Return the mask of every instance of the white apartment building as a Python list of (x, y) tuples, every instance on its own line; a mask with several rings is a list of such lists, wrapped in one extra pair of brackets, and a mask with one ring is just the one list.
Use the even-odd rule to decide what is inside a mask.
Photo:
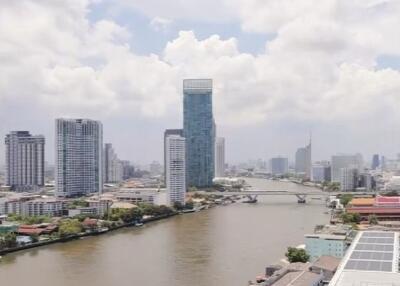
[(344, 168), (340, 169), (340, 187), (341, 191), (352, 191), (356, 189), (357, 188), (358, 178), (358, 170), (354, 168)]
[(331, 161), (331, 178), (332, 182), (340, 182), (340, 169), (345, 168), (355, 168), (359, 171), (361, 172), (362, 170), (363, 164), (363, 160), (361, 154), (357, 154), (353, 155), (336, 155), (332, 156)]
[(225, 175), (225, 138), (221, 137), (217, 137), (215, 143), (215, 177), (217, 178), (226, 176)]
[(101, 193), (103, 185), (103, 176), (102, 157), (103, 143), (102, 126), (101, 122), (88, 119), (56, 119), (56, 174), (56, 194), (60, 197), (70, 197), (95, 193)]
[(118, 157), (112, 145), (113, 144), (108, 143), (106, 145), (105, 143), (104, 154), (104, 182), (109, 183), (118, 183), (122, 181), (123, 179), (123, 170), (124, 168), (123, 163)]
[(22, 203), (22, 215), (27, 216), (42, 216), (40, 215), (49, 216), (61, 216), (63, 213), (63, 202), (59, 200), (53, 199), (35, 199), (37, 200), (33, 200), (27, 201)]
[(167, 198), (168, 204), (172, 205), (176, 202), (185, 203), (186, 183), (186, 177), (185, 154), (185, 145), (186, 143), (185, 138), (178, 135), (169, 135), (166, 139), (166, 176)]
[(0, 201), (0, 215), (6, 215), (13, 214), (27, 216), (38, 216), (42, 215), (51, 216), (61, 216), (63, 211), (64, 205), (62, 201), (51, 198), (52, 199), (47, 199), (40, 198), (36, 199), (20, 198), (2, 198)]
[(6, 157), (6, 184), (10, 186), (12, 190), (21, 191), (31, 190), (44, 185), (44, 151), (45, 139), (42, 135), (33, 136), (27, 131), (13, 131), (5, 136)]

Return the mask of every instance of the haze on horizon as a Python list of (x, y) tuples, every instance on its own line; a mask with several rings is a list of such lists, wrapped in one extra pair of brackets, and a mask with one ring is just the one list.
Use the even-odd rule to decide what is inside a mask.
[[(102, 120), (105, 141), (113, 144), (120, 158), (141, 163), (157, 160), (162, 162), (164, 129), (182, 126), (182, 79), (187, 78), (212, 78), (214, 82), (213, 103), (218, 135), (226, 138), (226, 161), (233, 162), (283, 155), (293, 158), (295, 150), (308, 142), (309, 132), (313, 133), (313, 160), (329, 159), (332, 154), (361, 152), (368, 161), (374, 152), (393, 157), (400, 151), (400, 38), (395, 36), (400, 25), (400, 2), (396, 0), (301, 0), (206, 0), (202, 1), (120, 0), (22, 0), (0, 2), (0, 137), (3, 143), (5, 134), (12, 130), (28, 130), (33, 134), (43, 134), (46, 138), (46, 160), (52, 163), (54, 156), (54, 119), (61, 117), (75, 117)], [(0, 143), (0, 166), (4, 161), (4, 144)]]

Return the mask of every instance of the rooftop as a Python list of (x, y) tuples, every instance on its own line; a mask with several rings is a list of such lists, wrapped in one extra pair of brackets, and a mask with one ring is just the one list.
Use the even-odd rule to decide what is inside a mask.
[(324, 255), (320, 257), (314, 262), (312, 267), (315, 267), (333, 272), (338, 268), (340, 261), (340, 259), (336, 257)]
[(332, 286), (362, 286), (366, 285), (383, 286), (400, 286), (399, 259), (399, 233), (395, 232), (375, 231), (360, 231), (357, 235), (342, 261), (337, 271), (329, 285)]
[(372, 206), (374, 204), (375, 200), (374, 198), (353, 198), (350, 202), (349, 204), (353, 206), (366, 205), (370, 205)]

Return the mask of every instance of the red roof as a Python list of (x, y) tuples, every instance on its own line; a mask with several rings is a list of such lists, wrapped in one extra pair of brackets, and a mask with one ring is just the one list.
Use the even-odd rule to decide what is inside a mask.
[(83, 225), (86, 226), (97, 226), (98, 219), (97, 221), (97, 219), (85, 218), (84, 222), (83, 220)]
[(372, 214), (391, 214), (400, 215), (400, 208), (382, 207), (356, 207), (354, 208), (348, 208), (346, 211), (349, 213)]
[(381, 206), (389, 205), (394, 206), (399, 206), (400, 208), (400, 197), (391, 197), (377, 196), (375, 200), (375, 204)]
[(18, 229), (18, 231), (16, 231), (20, 234), (31, 235), (40, 235), (44, 230), (45, 229), (35, 227), (33, 226), (25, 225), (21, 225)]

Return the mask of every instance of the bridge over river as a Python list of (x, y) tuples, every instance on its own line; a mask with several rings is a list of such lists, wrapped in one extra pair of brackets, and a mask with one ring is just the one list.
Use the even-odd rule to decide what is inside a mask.
[(254, 201), (255, 202), (258, 196), (296, 196), (299, 203), (305, 203), (308, 196), (316, 198), (323, 198), (327, 199), (330, 196), (336, 196), (340, 195), (349, 194), (356, 196), (371, 196), (376, 193), (370, 192), (328, 192), (311, 190), (309, 191), (299, 191), (277, 190), (265, 190), (249, 189), (242, 191), (227, 191), (203, 192), (203, 193), (222, 196), (244, 196), (248, 197), (250, 201)]

